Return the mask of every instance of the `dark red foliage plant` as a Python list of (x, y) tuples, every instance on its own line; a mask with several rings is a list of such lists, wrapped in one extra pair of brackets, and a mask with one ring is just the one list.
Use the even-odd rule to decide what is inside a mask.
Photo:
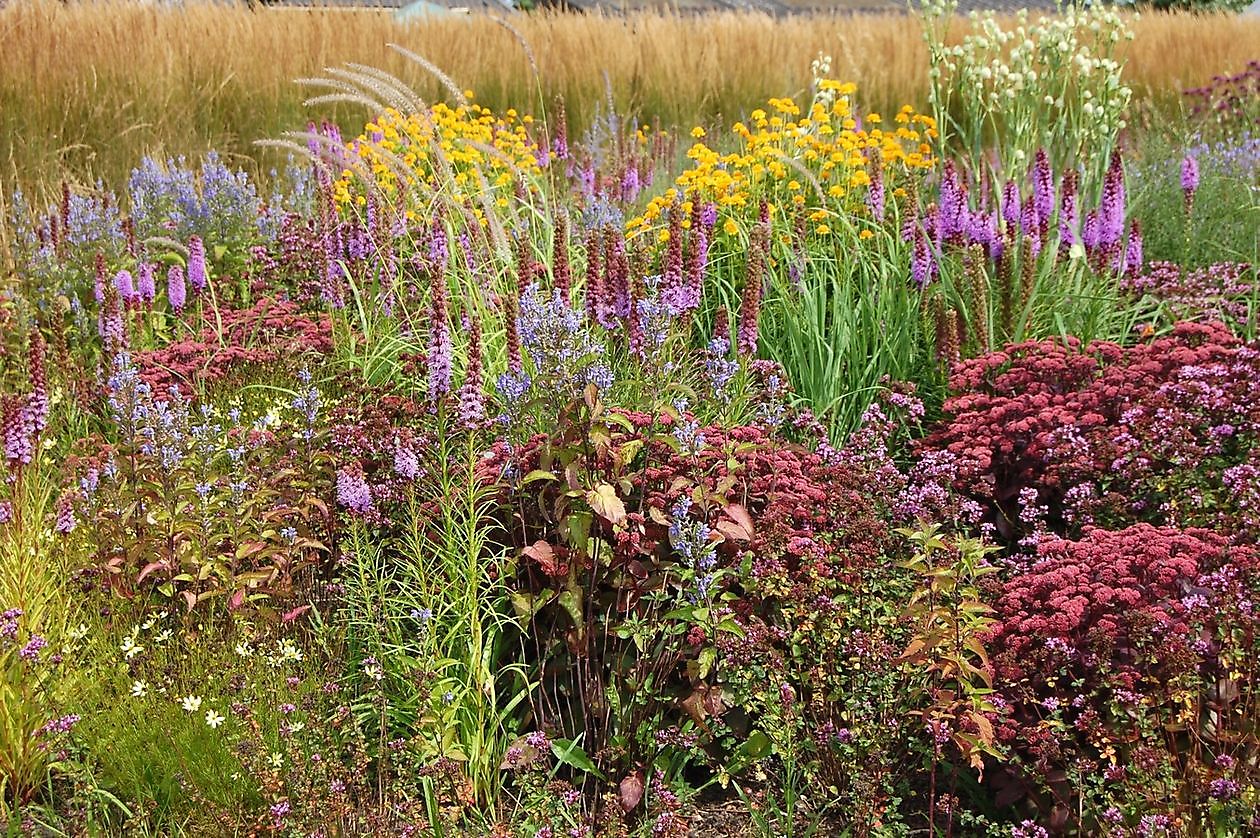
[(649, 764), (662, 747), (660, 730), (687, 730), (711, 743), (730, 705), (718, 683), (720, 638), (751, 634), (782, 644), (783, 632), (756, 628), (774, 622), (778, 602), (797, 596), (812, 600), (820, 579), (856, 587), (863, 569), (875, 564), (891, 536), (859, 470), (754, 427), (697, 427), (689, 415), (607, 411), (589, 394), (566, 410), (551, 435), (538, 435), (513, 449), (502, 442), (482, 465), (487, 479), (503, 480), (501, 507), (509, 513), (503, 525), (519, 558), (509, 582), (533, 662), (539, 666), (540, 687), (533, 696), (537, 721), (572, 739), (580, 735), (596, 762), (610, 772)]
[(327, 354), (332, 348), (331, 325), (326, 315), (311, 316), (301, 313), (294, 302), (266, 296), (245, 309), (204, 309), (202, 329), (195, 336), (175, 341), (162, 348), (134, 353), (133, 359), (143, 380), (157, 393), (166, 393), (171, 385), (179, 385), (187, 392), (219, 384), (237, 382), (250, 371), (282, 365), (295, 369), (310, 360), (309, 356)]
[(1254, 495), (1255, 472), (1242, 468), (1260, 436), (1260, 401), (1254, 397), (1260, 376), (1260, 348), (1243, 343), (1220, 324), (1180, 323), (1169, 334), (1129, 348), (1102, 341), (1083, 346), (1075, 339), (1026, 342), (959, 364), (954, 369), (942, 424), (920, 445), (919, 453), (949, 452), (957, 469), (956, 489), (987, 505), (987, 516), (1002, 537), (1033, 547), (1044, 533), (1072, 534), (1091, 524), (1118, 528), (1141, 521), (1159, 525), (1212, 527), (1241, 542), (1256, 537), (1255, 515), (1236, 500)]
[[(1209, 783), (1234, 777), (1235, 767), (1253, 764), (1256, 758), (1257, 602), (1260, 591), (1260, 554), (1252, 547), (1233, 546), (1221, 535), (1202, 529), (1182, 530), (1139, 524), (1115, 532), (1089, 528), (1079, 540), (1043, 538), (1034, 565), (1006, 579), (994, 593), (996, 622), (987, 639), (996, 678), (995, 689), (1010, 712), (998, 734), (1020, 754), (1025, 784), (1007, 774), (999, 805), (1032, 792), (1037, 805), (1063, 819), (1084, 809), (1082, 794), (1101, 812), (1113, 805), (1125, 815), (1175, 810), (1183, 801), (1206, 801)], [(1088, 831), (1099, 825), (1088, 816), (1078, 827)], [(1087, 786), (1100, 778), (1103, 789), (1086, 793)]]

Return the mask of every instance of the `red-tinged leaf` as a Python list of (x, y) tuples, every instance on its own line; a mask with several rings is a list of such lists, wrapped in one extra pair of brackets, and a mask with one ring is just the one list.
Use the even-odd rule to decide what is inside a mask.
[(242, 588), (235, 591), (230, 598), (228, 604), (229, 610), (235, 610), (241, 607), (244, 603), (246, 592), (244, 588)]
[[(737, 540), (746, 541), (751, 540), (755, 532), (754, 524), (746, 508), (740, 504), (732, 503), (725, 506), (723, 510), (730, 520), (721, 522), (719, 529), (729, 536)], [(729, 524), (729, 527), (723, 527), (722, 524)]]
[(308, 604), (298, 607), (286, 612), (282, 616), (282, 623), (288, 623), (293, 621), (306, 612), (310, 610), (312, 606)]
[(156, 561), (148, 564), (143, 568), (137, 578), (137, 583), (142, 582), (148, 575), (157, 570), (165, 568), (165, 561)]
[(567, 568), (563, 562), (557, 557), (555, 550), (550, 544), (545, 541), (539, 540), (532, 545), (523, 549), (523, 554), (534, 561), (545, 574), (551, 577), (559, 577), (565, 575)]
[(635, 771), (621, 780), (618, 789), (618, 799), (623, 812), (628, 813), (634, 810), (642, 800), (644, 791), (644, 773), (641, 768)]
[(197, 603), (197, 596), (191, 591), (186, 590), (181, 593), (187, 605), (187, 609), (190, 613)]

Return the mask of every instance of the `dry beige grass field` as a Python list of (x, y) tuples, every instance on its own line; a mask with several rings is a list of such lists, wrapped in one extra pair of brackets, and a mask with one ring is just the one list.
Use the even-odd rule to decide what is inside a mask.
[[(489, 106), (536, 110), (560, 93), (580, 121), (610, 93), (617, 108), (669, 124), (733, 117), (769, 96), (799, 92), (809, 83), (811, 61), (820, 51), (833, 55), (833, 76), (858, 81), (864, 103), (875, 110), (925, 102), (926, 56), (916, 20), (902, 15), (771, 18), (742, 12), (683, 17), (664, 13), (638, 13), (627, 17), (552, 14), (514, 15), (509, 26), (485, 16), (429, 18), (402, 25), (385, 12), (263, 9), (202, 5), (174, 9), (131, 3), (63, 4), (52, 0), (18, 0), (0, 8), (0, 186), (38, 187), (61, 179), (121, 181), (142, 153), (195, 153), (214, 147), (249, 166), (261, 155), (264, 168), (275, 160), (251, 144), (324, 114), (301, 106), (305, 93), (293, 81), (347, 61), (379, 66), (404, 77), (426, 98), (441, 95), (434, 77), (385, 47), (390, 41), (404, 45), (429, 59)], [(1135, 21), (1136, 39), (1127, 48), (1127, 76), (1140, 97), (1174, 107), (1178, 90), (1240, 67), (1260, 54), (1260, 19), (1156, 14)], [(361, 122), (363, 114), (347, 107), (329, 114), (349, 126)]]

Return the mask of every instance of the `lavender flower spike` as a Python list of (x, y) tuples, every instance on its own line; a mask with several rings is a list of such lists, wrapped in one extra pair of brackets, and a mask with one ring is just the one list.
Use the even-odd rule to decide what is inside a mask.
[(167, 293), (169, 304), (177, 314), (183, 310), (186, 300), (186, 293), (185, 278), (183, 270), (179, 265), (172, 265), (168, 272), (167, 283)]
[(195, 294), (201, 291), (207, 286), (207, 267), (205, 249), (201, 238), (195, 235), (190, 238), (188, 246), (188, 280)]

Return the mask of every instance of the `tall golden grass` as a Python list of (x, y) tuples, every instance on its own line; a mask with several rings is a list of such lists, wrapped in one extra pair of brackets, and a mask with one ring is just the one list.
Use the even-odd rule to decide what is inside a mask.
[[(443, 93), (433, 76), (385, 47), (392, 41), (423, 55), (487, 105), (537, 110), (562, 94), (577, 122), (610, 97), (618, 109), (670, 124), (734, 117), (769, 96), (799, 93), (809, 82), (811, 61), (821, 52), (833, 56), (833, 76), (858, 81), (865, 106), (883, 110), (925, 101), (926, 56), (916, 20), (903, 15), (772, 18), (752, 13), (717, 13), (697, 17), (650, 11), (626, 16), (538, 14), (512, 16), (508, 25), (487, 16), (432, 17), (402, 24), (386, 12), (266, 9), (200, 4), (177, 9), (123, 2), (68, 3), (51, 0), (15, 0), (0, 10), (0, 185), (36, 187), (68, 178), (119, 184), (142, 153), (196, 154), (212, 147), (248, 166), (274, 164), (274, 153), (257, 149), (252, 141), (303, 125), (311, 117), (330, 116), (348, 126), (360, 123), (364, 114), (346, 106), (316, 112), (301, 106), (306, 92), (293, 81), (347, 61), (380, 66), (406, 79), (428, 100)], [(1128, 78), (1140, 97), (1175, 101), (1177, 90), (1241, 66), (1260, 53), (1260, 19), (1158, 14), (1135, 20), (1136, 40), (1126, 48)]]

